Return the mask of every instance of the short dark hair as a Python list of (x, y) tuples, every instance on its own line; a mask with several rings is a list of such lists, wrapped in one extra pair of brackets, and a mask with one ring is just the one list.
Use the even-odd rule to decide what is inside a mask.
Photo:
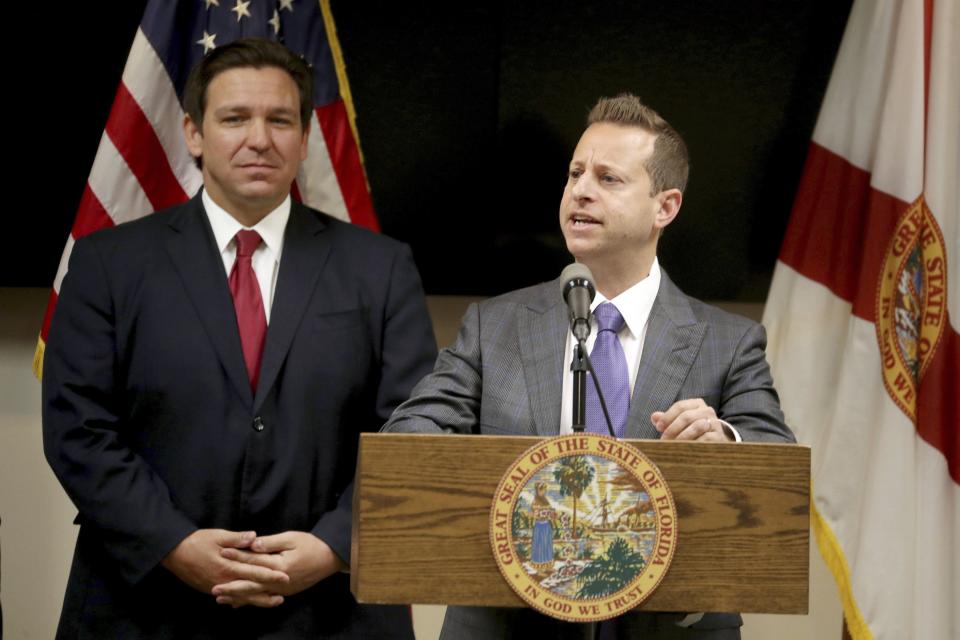
[(656, 136), (653, 152), (645, 164), (645, 168), (650, 176), (652, 196), (666, 189), (675, 188), (683, 192), (687, 184), (689, 173), (689, 158), (686, 146), (682, 138), (671, 125), (654, 110), (645, 104), (635, 94), (623, 93), (613, 98), (602, 97), (591, 110), (587, 119), (587, 126), (597, 123), (609, 123), (639, 127)]
[(192, 69), (187, 80), (184, 93), (184, 110), (198, 127), (202, 125), (209, 85), (216, 76), (230, 69), (251, 67), (258, 69), (266, 67), (275, 67), (287, 72), (294, 81), (299, 91), (301, 128), (305, 129), (309, 124), (313, 107), (313, 73), (306, 62), (280, 43), (262, 38), (242, 38), (216, 48), (203, 57)]

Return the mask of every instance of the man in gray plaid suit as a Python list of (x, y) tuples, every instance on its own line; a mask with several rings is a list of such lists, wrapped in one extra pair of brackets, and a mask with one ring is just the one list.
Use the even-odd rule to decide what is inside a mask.
[[(560, 223), (569, 251), (592, 271), (597, 291), (592, 310), (606, 303), (616, 308), (613, 345), (623, 377), (623, 433), (626, 437), (713, 441), (794, 441), (782, 415), (765, 356), (765, 333), (762, 326), (687, 297), (671, 281), (656, 260), (656, 247), (661, 232), (678, 215), (688, 174), (687, 148), (675, 129), (633, 95), (625, 94), (596, 103), (572, 159), (560, 207)], [(467, 310), (456, 344), (440, 353), (433, 372), (416, 386), (410, 399), (396, 410), (383, 430), (401, 432), (439, 432), (553, 436), (570, 431), (572, 386), (569, 373), (573, 342), (558, 280), (474, 304)], [(443, 638), (591, 638), (597, 627), (559, 622), (527, 609), (494, 609), (450, 607), (444, 623)], [(739, 639), (739, 614), (630, 614), (602, 627), (600, 637)], [(587, 345), (595, 361), (600, 339), (593, 330)], [(605, 424), (590, 424), (588, 399), (588, 430), (606, 432)], [(598, 374), (605, 393), (604, 373)]]

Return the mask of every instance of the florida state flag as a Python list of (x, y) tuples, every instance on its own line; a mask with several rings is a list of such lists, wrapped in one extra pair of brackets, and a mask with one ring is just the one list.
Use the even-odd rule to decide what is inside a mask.
[(847, 625), (853, 638), (959, 638), (960, 630), (960, 336), (960, 71), (960, 12), (954, 0), (857, 0), (853, 7), (816, 127), (763, 319), (771, 337), (768, 351), (789, 423), (813, 452), (814, 526), (820, 548), (841, 590)]

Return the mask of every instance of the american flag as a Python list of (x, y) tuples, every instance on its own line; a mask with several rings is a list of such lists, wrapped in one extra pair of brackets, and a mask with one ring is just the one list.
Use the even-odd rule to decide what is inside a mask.
[(59, 266), (45, 314), (34, 362), (35, 374), (41, 375), (44, 348), (57, 298), (75, 240), (94, 231), (132, 220), (184, 201), (197, 192), (203, 179), (186, 147), (182, 131), (182, 93), (190, 70), (206, 52), (241, 37), (263, 37), (280, 41), (297, 54), (302, 55), (314, 71), (314, 109), (308, 142), (309, 153), (293, 186), (293, 197), (329, 214), (375, 230), (379, 228), (365, 178), (351, 97), (328, 0), (150, 0), (137, 32)]

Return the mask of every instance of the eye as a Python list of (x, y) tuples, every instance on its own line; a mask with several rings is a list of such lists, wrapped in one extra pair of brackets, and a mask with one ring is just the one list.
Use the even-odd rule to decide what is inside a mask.
[(283, 116), (275, 116), (270, 118), (270, 122), (275, 125), (284, 127), (293, 126), (294, 122), (291, 117)]
[(608, 184), (614, 184), (620, 182), (619, 178), (612, 174), (606, 173), (602, 174), (600, 178), (601, 182)]
[(579, 169), (569, 169), (568, 176), (569, 180), (574, 181), (578, 179), (582, 175), (583, 171)]

